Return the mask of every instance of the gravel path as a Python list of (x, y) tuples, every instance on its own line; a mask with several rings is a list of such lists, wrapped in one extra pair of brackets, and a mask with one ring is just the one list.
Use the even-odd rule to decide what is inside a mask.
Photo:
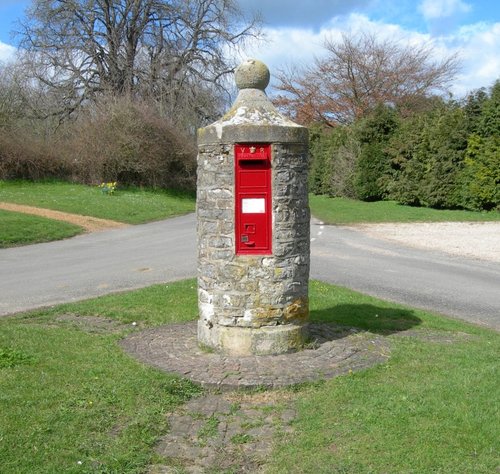
[(81, 226), (88, 232), (93, 232), (119, 228), (128, 227), (128, 224), (100, 218), (85, 216), (47, 209), (23, 205), (1, 202), (0, 203), (0, 209), (45, 217), (70, 223)]
[(441, 251), (449, 254), (490, 261), (500, 262), (500, 222), (445, 222), (441, 223), (384, 224), (363, 224), (349, 227), (355, 230), (359, 230), (375, 238), (388, 240), (412, 247)]

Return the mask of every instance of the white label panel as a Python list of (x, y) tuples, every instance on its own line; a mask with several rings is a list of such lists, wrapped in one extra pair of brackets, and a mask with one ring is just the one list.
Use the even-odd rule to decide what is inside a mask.
[(247, 198), (242, 200), (242, 214), (255, 213), (259, 213), (257, 214), (265, 213), (265, 198)]

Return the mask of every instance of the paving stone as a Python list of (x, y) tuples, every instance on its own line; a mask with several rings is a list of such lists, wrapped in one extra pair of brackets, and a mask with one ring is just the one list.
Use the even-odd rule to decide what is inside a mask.
[[(277, 405), (271, 395), (259, 392), (247, 394), (238, 390), (261, 386), (273, 388), (325, 379), (367, 368), (387, 360), (390, 354), (390, 340), (409, 337), (434, 343), (466, 342), (471, 336), (442, 331), (412, 330), (386, 336), (376, 335), (356, 329), (337, 326), (333, 324), (310, 324), (310, 332), (316, 339), (314, 346), (301, 352), (271, 356), (228, 357), (220, 354), (203, 352), (197, 345), (195, 322), (150, 329), (130, 335), (120, 343), (126, 351), (143, 362), (170, 373), (176, 373), (204, 386), (223, 389), (222, 393), (209, 393), (205, 396), (193, 399), (168, 416), (170, 432), (158, 443), (157, 454), (174, 461), (172, 465), (156, 465), (151, 467), (150, 474), (223, 472), (258, 473), (265, 462), (278, 433), (293, 436), (292, 423), (297, 413), (293, 403), (281, 400)], [(216, 430), (207, 437), (200, 436), (200, 432), (213, 415), (219, 422)], [(238, 373), (228, 377), (227, 368)]]
[[(184, 324), (175, 324), (133, 333), (121, 342), (122, 347), (129, 353), (143, 362), (168, 372), (178, 374), (206, 387), (230, 390), (259, 387), (274, 388), (332, 377), (377, 364), (388, 359), (390, 352), (390, 345), (386, 337), (364, 332), (352, 332), (348, 329), (329, 324), (311, 323), (310, 328), (317, 338), (316, 348), (288, 354), (263, 356), (230, 357), (220, 354), (203, 352), (198, 346), (196, 335), (196, 322)], [(207, 400), (205, 406), (199, 408), (203, 414), (230, 410), (230, 405), (222, 406), (213, 405), (213, 401)], [(231, 368), (230, 375), (226, 369)]]

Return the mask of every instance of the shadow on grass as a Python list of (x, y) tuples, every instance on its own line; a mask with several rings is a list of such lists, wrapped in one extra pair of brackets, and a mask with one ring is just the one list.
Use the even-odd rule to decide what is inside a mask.
[(392, 308), (380, 307), (369, 304), (340, 304), (329, 308), (323, 309), (311, 310), (310, 317), (310, 322), (323, 323), (334, 323), (343, 326), (359, 328), (374, 333), (386, 335), (406, 330), (421, 324), (422, 320), (414, 315), (413, 311), (396, 307)]

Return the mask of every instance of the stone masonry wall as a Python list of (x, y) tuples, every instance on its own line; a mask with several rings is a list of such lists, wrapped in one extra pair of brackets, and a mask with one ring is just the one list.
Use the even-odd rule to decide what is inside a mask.
[(198, 280), (200, 323), (205, 324), (210, 328), (214, 325), (254, 328), (291, 323), (301, 325), (308, 318), (309, 236), (309, 213), (307, 189), (307, 144), (288, 144), (273, 143), (272, 148), (271, 166), (272, 170), (272, 255), (235, 255), (234, 144), (200, 144), (198, 158), (197, 210), (198, 220)]

